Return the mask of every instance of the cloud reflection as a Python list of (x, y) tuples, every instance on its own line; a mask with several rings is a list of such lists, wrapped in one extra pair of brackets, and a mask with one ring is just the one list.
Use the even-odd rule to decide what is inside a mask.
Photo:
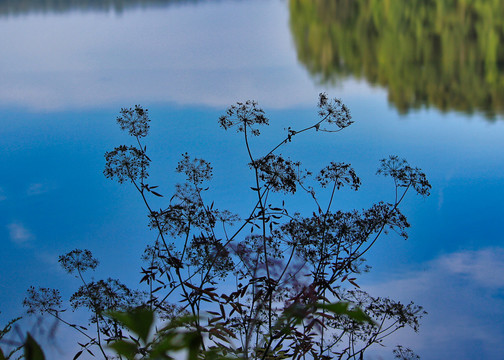
[(0, 32), (10, 36), (0, 38), (0, 47), (7, 49), (0, 58), (0, 106), (28, 108), (33, 111), (48, 111), (115, 107), (138, 103), (173, 103), (185, 105), (227, 106), (235, 102), (250, 99), (258, 100), (262, 106), (281, 108), (312, 104), (314, 96), (320, 91), (297, 62), (288, 27), (288, 15), (284, 4), (277, 2), (225, 2), (218, 1), (191, 7), (174, 7), (127, 12), (120, 17), (105, 13), (80, 13), (33, 15), (0, 21)]
[(408, 272), (391, 280), (370, 284), (364, 288), (374, 295), (388, 296), (406, 302), (412, 301), (423, 306), (428, 313), (421, 325), (419, 334), (404, 332), (399, 333), (389, 340), (392, 345), (398, 343), (412, 347), (422, 358), (431, 359), (439, 358), (468, 359), (480, 358), (497, 359), (504, 353), (504, 331), (499, 320), (504, 316), (504, 248), (487, 248), (474, 251), (461, 251), (445, 255), (425, 264), (423, 271)]
[(7, 226), (9, 233), (10, 240), (17, 245), (22, 246), (27, 245), (34, 237), (33, 235), (23, 224), (15, 222), (8, 225)]
[(29, 185), (27, 190), (26, 192), (27, 196), (34, 196), (43, 194), (49, 191), (50, 190), (46, 184), (40, 183), (33, 183)]

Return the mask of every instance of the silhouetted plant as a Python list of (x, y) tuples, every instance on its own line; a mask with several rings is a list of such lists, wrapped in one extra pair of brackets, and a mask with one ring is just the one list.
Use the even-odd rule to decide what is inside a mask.
[[(423, 196), (429, 196), (430, 185), (422, 171), (395, 156), (382, 160), (377, 174), (393, 178), (396, 195), (392, 202), (378, 202), (367, 209), (345, 211), (332, 209), (336, 191), (345, 186), (357, 191), (362, 182), (350, 164), (333, 161), (314, 176), (297, 161), (285, 157), (277, 151), (292, 141), (295, 136), (308, 131), (338, 132), (352, 124), (350, 112), (340, 100), (320, 94), (318, 119), (311, 125), (299, 130), (288, 128), (285, 137), (275, 146), (257, 156), (250, 143), (251, 136), (260, 136), (259, 127), (270, 123), (256, 102), (250, 101), (231, 106), (218, 122), (225, 130), (235, 128), (243, 136), (249, 165), (254, 177), (251, 189), (255, 198), (247, 214), (241, 218), (230, 211), (220, 209), (206, 198), (213, 170), (207, 161), (184, 154), (175, 171), (185, 175), (186, 183), (175, 185), (175, 193), (164, 208), (154, 210), (150, 197), (163, 197), (158, 188), (147, 183), (150, 159), (142, 142), (149, 129), (148, 111), (137, 105), (134, 109), (122, 110), (117, 120), (121, 128), (134, 137), (138, 146), (120, 146), (106, 154), (105, 176), (121, 183), (130, 182), (137, 190), (147, 208), (149, 225), (156, 235), (143, 254), (142, 281), (148, 285), (148, 297), (130, 290), (116, 280), (85, 281), (81, 272), (96, 267), (97, 263), (87, 250), (75, 250), (59, 258), (67, 273), (77, 272), (83, 284), (70, 300), (74, 308), (84, 307), (91, 311), (90, 323), (96, 323), (97, 340), (93, 338), (84, 346), (97, 345), (108, 359), (102, 345), (101, 334), (118, 355), (130, 359), (171, 359), (174, 351), (186, 349), (190, 358), (297, 359), (362, 358), (365, 351), (405, 325), (418, 332), (419, 321), (426, 312), (412, 303), (405, 305), (386, 298), (374, 297), (359, 289), (357, 275), (369, 269), (363, 258), (380, 236), (392, 230), (406, 239), (409, 223), (398, 207), (410, 189)], [(310, 216), (288, 210), (281, 195), (299, 193), (315, 204)], [(59, 316), (51, 302), (38, 300), (37, 304)], [(329, 188), (326, 197), (318, 195), (316, 187)], [(405, 349), (397, 348), (396, 355), (409, 356)]]
[(408, 348), (404, 348), (403, 346), (399, 345), (393, 351), (394, 354), (396, 359), (405, 360), (419, 360), (420, 358), (419, 356), (415, 354), (412, 350)]
[(230, 106), (227, 110), (225, 115), (222, 115), (219, 119), (220, 126), (227, 130), (232, 127), (236, 127), (238, 132), (247, 132), (247, 128), (251, 134), (257, 136), (261, 134), (255, 125), (268, 125), (269, 121), (265, 116), (263, 110), (257, 107), (257, 102), (249, 100), (244, 103), (239, 102), (235, 105)]
[(61, 311), (61, 307), (62, 303), (61, 296), (59, 290), (55, 289), (45, 288), (40, 287), (36, 290), (32, 285), (27, 291), (27, 297), (23, 302), (23, 306), (27, 307), (27, 314), (33, 314), (38, 312), (41, 313), (52, 313), (56, 314)]
[(93, 258), (92, 253), (88, 250), (75, 249), (68, 253), (59, 257), (59, 262), (65, 271), (71, 274), (76, 270), (82, 280), (82, 272), (83, 272), (89, 269), (93, 270), (97, 267), (99, 263), (97, 259)]
[[(132, 291), (118, 280), (110, 279), (87, 282), (82, 274), (88, 270), (94, 270), (98, 264), (98, 260), (93, 257), (92, 253), (88, 250), (75, 249), (59, 257), (59, 262), (63, 269), (70, 274), (77, 273), (76, 277), (80, 279), (82, 284), (69, 300), (73, 310), (84, 308), (90, 312), (89, 325), (94, 324), (95, 330), (91, 331), (85, 326), (71, 323), (64, 319), (62, 314), (67, 310), (63, 308), (63, 302), (59, 290), (55, 289), (30, 287), (27, 292), (27, 296), (23, 302), (28, 314), (36, 314), (41, 315), (48, 314), (78, 332), (87, 339), (86, 342), (78, 342), (81, 348), (74, 358), (78, 358), (84, 351), (93, 356), (92, 348), (97, 347), (102, 354), (104, 358), (108, 358), (103, 340), (108, 343), (113, 340), (122, 338), (122, 329), (116, 321), (106, 316), (106, 312), (113, 311), (125, 311), (130, 310), (144, 303), (143, 294), (137, 291)], [(36, 346), (26, 343), (25, 346)]]
[(122, 130), (127, 130), (131, 136), (141, 137), (145, 137), (148, 133), (150, 125), (150, 120), (148, 116), (148, 111), (140, 106), (135, 104), (135, 108), (122, 108), (120, 112), (121, 116), (117, 117), (117, 122)]
[(21, 318), (19, 317), (11, 320), (2, 328), (0, 328), (0, 343), (3, 347), (0, 347), (0, 360), (7, 360), (14, 359), (15, 355), (18, 359), (19, 352), (23, 346), (23, 341), (14, 340), (11, 338), (7, 338), (8, 335), (12, 334), (12, 329)]

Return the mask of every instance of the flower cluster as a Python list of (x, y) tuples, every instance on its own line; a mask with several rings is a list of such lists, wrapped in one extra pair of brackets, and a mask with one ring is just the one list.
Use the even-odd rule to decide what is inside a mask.
[(299, 170), (300, 162), (295, 162), (289, 159), (285, 159), (281, 156), (271, 154), (267, 156), (255, 161), (251, 165), (251, 167), (256, 167), (259, 171), (259, 178), (275, 191), (294, 194), (296, 191), (296, 183), (300, 181)]
[(326, 187), (330, 183), (334, 182), (337, 189), (340, 189), (345, 183), (350, 185), (350, 187), (357, 191), (361, 183), (353, 168), (348, 164), (331, 162), (329, 165), (322, 169), (318, 175), (317, 174), (316, 180), (319, 181), (322, 187)]
[(148, 176), (147, 169), (150, 163), (150, 160), (145, 153), (145, 152), (133, 146), (129, 146), (122, 145), (105, 154), (106, 164), (104, 174), (107, 178), (115, 179), (120, 183), (129, 180), (134, 182), (138, 179), (145, 180)]
[(64, 255), (60, 255), (58, 260), (60, 264), (67, 272), (71, 274), (76, 270), (80, 272), (86, 271), (88, 268), (94, 270), (98, 265), (98, 260), (94, 258), (90, 250), (84, 249), (85, 250), (76, 249)]
[(321, 128), (319, 124), (316, 129), (318, 130), (330, 132), (338, 131), (345, 128), (349, 126), (353, 123), (349, 108), (339, 99), (335, 98), (330, 100), (326, 93), (320, 93), (318, 106), (319, 110), (318, 113), (322, 120), (326, 122), (331, 125), (335, 125), (337, 128), (337, 130), (332, 130), (328, 128)]
[(140, 137), (145, 137), (148, 133), (150, 120), (148, 116), (148, 110), (143, 108), (139, 105), (135, 105), (135, 108), (121, 108), (120, 115), (116, 120), (122, 130), (127, 130), (131, 136)]
[(219, 119), (219, 125), (226, 130), (237, 125), (237, 132), (245, 132), (247, 128), (250, 130), (253, 135), (258, 136), (260, 133), (258, 129), (254, 128), (255, 125), (269, 125), (269, 120), (265, 117), (263, 109), (257, 107), (257, 102), (248, 100), (244, 103), (238, 101), (236, 105), (233, 105), (227, 109), (226, 114), (221, 116)]
[(405, 159), (401, 159), (397, 156), (389, 156), (388, 160), (383, 158), (380, 162), (380, 167), (377, 172), (378, 175), (389, 176), (393, 178), (397, 185), (397, 186), (405, 188), (412, 187), (419, 195), (426, 196), (430, 195), (431, 186), (426, 176), (418, 167), (412, 168)]
[(187, 152), (181, 155), (183, 157), (181, 161), (179, 161), (176, 171), (179, 173), (184, 173), (187, 177), (188, 181), (193, 184), (200, 184), (204, 182), (203, 181), (212, 179), (212, 168), (209, 162), (202, 159), (195, 158), (191, 160)]

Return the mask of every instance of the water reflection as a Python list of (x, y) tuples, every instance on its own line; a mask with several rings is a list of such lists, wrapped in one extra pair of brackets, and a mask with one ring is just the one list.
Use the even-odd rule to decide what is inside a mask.
[(504, 2), (479, 0), (463, 1), (446, 0), (436, 1), (319, 0), (290, 0), (290, 24), (299, 59), (313, 77), (323, 83), (334, 83), (348, 76), (362, 77), (372, 84), (382, 85), (388, 89), (389, 100), (401, 113), (424, 106), (433, 106), (443, 111), (484, 112), (488, 118), (504, 113), (504, 49), (501, 45), (504, 41), (503, 22)]
[[(119, 17), (104, 8), (67, 7), (73, 11), (57, 13), (57, 7), (31, 7), (11, 13), (4, 10), (15, 2), (0, 0), (0, 34), (0, 47), (5, 50), (0, 57), (0, 168), (6, 169), (0, 179), (0, 272), (2, 276), (0, 325), (20, 314), (25, 291), (30, 285), (60, 287), (68, 279), (56, 262), (58, 255), (76, 248), (89, 248), (103, 261), (101, 278), (112, 275), (138, 284), (140, 264), (138, 257), (151, 235), (145, 225), (145, 213), (133, 194), (103, 178), (103, 154), (114, 144), (128, 142), (113, 123), (119, 108), (140, 103), (149, 107), (155, 123), (149, 148), (157, 152), (157, 177), (168, 193), (177, 179), (172, 173), (182, 151), (211, 161), (221, 178), (215, 178), (216, 200), (229, 199), (229, 168), (242, 166), (239, 137), (224, 139), (215, 122), (223, 109), (238, 100), (256, 99), (272, 117), (271, 142), (288, 126), (299, 127), (314, 116), (314, 100), (322, 89), (341, 98), (349, 105), (357, 122), (340, 137), (306, 137), (299, 148), (316, 170), (327, 161), (349, 161), (359, 170), (371, 200), (387, 199), (394, 194), (378, 192), (373, 175), (377, 160), (390, 154), (402, 155), (426, 171), (434, 186), (431, 199), (412, 199), (405, 211), (412, 225), (410, 242), (386, 241), (377, 245), (371, 261), (373, 293), (425, 305), (430, 314), (418, 336), (396, 342), (412, 346), (425, 358), (500, 358), (504, 351), (504, 307), (502, 275), (504, 271), (504, 239), (502, 235), (504, 160), (504, 121), (489, 125), (482, 121), (463, 121), (465, 114), (425, 111), (411, 112), (406, 121), (386, 104), (385, 90), (370, 88), (366, 81), (388, 87), (392, 101), (405, 112), (415, 106), (435, 105), (444, 109), (485, 110), (502, 113), (502, 49), (491, 47), (490, 34), (502, 42), (502, 34), (496, 31), (502, 6), (497, 0), (490, 5), (466, 0), (467, 5), (419, 5), (420, 1), (293, 1), (200, 1), (197, 6), (176, 6), (183, 1), (122, 2), (126, 11)], [(318, 88), (296, 59), (296, 49), (290, 46), (293, 31), (299, 58), (315, 77), (328, 84), (346, 77), (347, 86), (336, 89)], [(243, 205), (243, 199), (232, 199), (231, 210)], [(484, 6), (493, 13), (481, 18)], [(290, 5), (291, 29), (287, 26), (289, 19), (286, 5)], [(346, 198), (338, 197), (338, 204), (346, 204)], [(53, 0), (73, 4), (75, 0)], [(146, 5), (149, 9), (132, 9)]]
[(158, 6), (160, 7), (178, 3), (198, 3), (202, 0), (0, 0), (0, 16), (25, 14), (30, 13), (58, 13), (78, 10), (79, 11), (114, 11), (119, 13), (129, 8), (150, 7)]
[(199, 2), (197, 6), (179, 4), (160, 8), (132, 9), (118, 16), (110, 12), (79, 12), (37, 14), (0, 18), (0, 33), (9, 35), (0, 38), (0, 48), (7, 49), (0, 57), (0, 108), (21, 108), (33, 111), (46, 111), (103, 108), (117, 109), (128, 104), (174, 103), (225, 107), (237, 101), (250, 98), (259, 101), (262, 106), (284, 107), (311, 104), (319, 92), (297, 62), (289, 31), (286, 4), (278, 1), (260, 1), (256, 2), (211, 0)]

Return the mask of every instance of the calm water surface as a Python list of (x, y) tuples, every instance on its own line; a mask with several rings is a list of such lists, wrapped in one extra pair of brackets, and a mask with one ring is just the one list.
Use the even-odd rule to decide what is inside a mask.
[[(361, 285), (375, 295), (387, 295), (406, 302), (413, 300), (429, 312), (418, 335), (405, 331), (390, 341), (414, 348), (424, 358), (499, 358), (504, 351), (504, 240), (501, 229), (504, 198), (504, 120), (504, 59), (501, 5), (472, 1), (463, 7), (444, 0), (445, 6), (401, 5), (389, 0), (378, 6), (376, 1), (211, 1), (77, 2), (59, 8), (39, 2), (0, 1), (0, 108), (0, 222), (2, 249), (0, 253), (0, 324), (23, 312), (21, 302), (29, 285), (60, 288), (67, 297), (79, 283), (58, 269), (57, 256), (76, 248), (88, 248), (102, 261), (96, 277), (119, 277), (135, 287), (139, 279), (140, 254), (151, 239), (141, 201), (131, 189), (111, 182), (103, 177), (104, 152), (130, 140), (113, 122), (120, 108), (140, 104), (150, 109), (153, 130), (147, 140), (154, 164), (150, 175), (167, 195), (180, 180), (173, 170), (184, 151), (213, 162), (215, 175), (211, 194), (222, 206), (240, 212), (245, 208), (232, 194), (249, 187), (239, 182), (246, 174), (244, 147), (238, 135), (219, 130), (216, 120), (230, 103), (254, 98), (267, 111), (272, 123), (257, 148), (280, 140), (286, 127), (300, 128), (315, 118), (318, 93), (324, 90), (349, 105), (356, 123), (342, 133), (307, 135), (285, 151), (316, 171), (331, 160), (351, 162), (365, 183), (360, 193), (341, 192), (337, 200), (341, 208), (364, 207), (374, 201), (392, 199), (392, 184), (373, 175), (379, 159), (395, 153), (426, 172), (434, 188), (429, 198), (409, 197), (403, 209), (412, 225), (408, 242), (393, 236), (383, 238), (368, 259), (374, 270), (361, 278)], [(391, 358), (391, 347), (375, 351), (374, 357)], [(294, 208), (305, 209), (305, 199), (287, 199)]]

